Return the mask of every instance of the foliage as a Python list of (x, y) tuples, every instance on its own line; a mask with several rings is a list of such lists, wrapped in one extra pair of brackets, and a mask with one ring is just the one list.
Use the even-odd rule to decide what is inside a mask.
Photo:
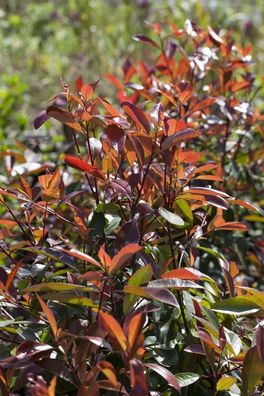
[(62, 155), (54, 161), (41, 162), (32, 152), (29, 161), (27, 149), (21, 144), (16, 150), (3, 152), (6, 174), (1, 187), (1, 303), (1, 335), (0, 384), (2, 396), (26, 392), (33, 395), (93, 395), (128, 394), (132, 396), (151, 395), (254, 395), (263, 385), (263, 325), (264, 291), (258, 289), (263, 275), (262, 199), (263, 151), (263, 115), (252, 106), (260, 84), (251, 73), (250, 48), (235, 44), (230, 32), (221, 33), (211, 28), (202, 29), (187, 19), (183, 30), (172, 23), (163, 27), (159, 24), (152, 25), (151, 36), (137, 35), (134, 39), (148, 46), (153, 65), (141, 60), (136, 65), (127, 60), (123, 67), (123, 81), (111, 73), (107, 77), (116, 88), (119, 107), (96, 93), (98, 82), (88, 84), (78, 78), (72, 91), (64, 81), (63, 90), (34, 121), (36, 129), (52, 118), (68, 127), (72, 136)]

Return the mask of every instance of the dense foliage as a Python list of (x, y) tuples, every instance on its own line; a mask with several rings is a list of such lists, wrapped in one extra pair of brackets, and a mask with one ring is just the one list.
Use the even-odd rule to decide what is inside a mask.
[(133, 38), (148, 47), (146, 59), (135, 64), (128, 60), (123, 64), (123, 80), (112, 74), (106, 76), (116, 89), (119, 105), (114, 106), (109, 100), (96, 94), (99, 82), (87, 84), (78, 77), (73, 90), (63, 81), (62, 90), (33, 122), (37, 129), (51, 118), (63, 123), (67, 140), (60, 156), (41, 163), (39, 156), (20, 143), (15, 151), (3, 151), (6, 173), (1, 182), (1, 306), (1, 331), (0, 388), (3, 395), (16, 394), (47, 395), (101, 395), (120, 394), (136, 396), (147, 395), (258, 395), (263, 387), (264, 357), (264, 327), (262, 322), (264, 305), (263, 276), (262, 194), (263, 190), (263, 114), (252, 105), (260, 87), (251, 70), (251, 49), (235, 43), (229, 30), (222, 34), (211, 28), (202, 29), (188, 19), (182, 29), (171, 23), (163, 27), (159, 24), (152, 25), (151, 37), (140, 34)]
[[(257, 69), (262, 73), (263, 57), (264, 11), (261, 0), (215, 0), (210, 2), (203, 0), (176, 0), (139, 0), (48, 0), (1, 0), (0, 5), (0, 130), (0, 137), (9, 149), (14, 149), (14, 140), (22, 130), (21, 140), (28, 145), (32, 142), (31, 121), (36, 113), (45, 106), (46, 102), (59, 88), (59, 76), (72, 82), (80, 72), (88, 81), (94, 81), (104, 74), (119, 70), (125, 58), (129, 55), (139, 59), (141, 55), (141, 48), (130, 37), (139, 32), (147, 34), (147, 23), (175, 21), (181, 26), (184, 20), (188, 18), (195, 21), (205, 27), (209, 25), (213, 27), (232, 28), (235, 39), (244, 44), (254, 43), (253, 52)], [(111, 97), (110, 84), (101, 84), (98, 88), (100, 93)], [(50, 130), (49, 141), (50, 145), (56, 146), (57, 140)]]

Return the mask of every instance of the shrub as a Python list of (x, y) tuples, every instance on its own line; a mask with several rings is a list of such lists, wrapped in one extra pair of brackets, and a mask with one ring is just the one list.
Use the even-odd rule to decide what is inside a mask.
[[(5, 153), (7, 175), (0, 190), (2, 207), (1, 230), (1, 280), (2, 296), (1, 305), (2, 349), (0, 386), (3, 395), (27, 392), (33, 395), (75, 394), (79, 395), (120, 394), (139, 395), (240, 395), (248, 395), (260, 389), (264, 366), (263, 345), (263, 291), (257, 289), (263, 270), (260, 260), (264, 250), (259, 227), (251, 228), (250, 222), (262, 219), (256, 210), (260, 203), (262, 162), (259, 158), (261, 139), (261, 114), (251, 107), (257, 88), (250, 70), (250, 49), (236, 46), (229, 32), (222, 36), (210, 28), (203, 30), (187, 20), (183, 31), (172, 24), (163, 31), (158, 23), (152, 27), (157, 38), (140, 35), (134, 37), (159, 52), (153, 65), (125, 63), (123, 83), (114, 75), (106, 76), (116, 85), (120, 106), (113, 106), (106, 98), (96, 96), (97, 83), (88, 84), (77, 78), (75, 93), (63, 82), (63, 90), (35, 120), (35, 128), (39, 127), (50, 117), (66, 125), (72, 131), (72, 139), (63, 151), (72, 151), (58, 159), (58, 163), (32, 163), (23, 168), (24, 153)], [(244, 216), (246, 209), (253, 212)]]

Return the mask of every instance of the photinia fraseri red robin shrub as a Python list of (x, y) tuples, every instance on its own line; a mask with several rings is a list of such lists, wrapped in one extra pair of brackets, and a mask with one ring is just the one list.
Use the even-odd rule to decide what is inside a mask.
[[(0, 387), (3, 395), (27, 393), (34, 395), (106, 395), (115, 394), (134, 395), (248, 395), (260, 388), (264, 370), (263, 343), (263, 321), (264, 293), (242, 278), (249, 272), (232, 246), (245, 239), (258, 260), (263, 247), (259, 234), (254, 242), (248, 221), (262, 218), (254, 206), (260, 203), (258, 193), (260, 181), (257, 171), (253, 195), (249, 177), (252, 173), (251, 165), (264, 166), (256, 156), (260, 149), (261, 124), (256, 122), (262, 117), (251, 106), (254, 78), (248, 76), (248, 51), (233, 44), (229, 33), (222, 37), (210, 28), (202, 30), (187, 20), (184, 31), (171, 24), (168, 32), (155, 25), (156, 40), (140, 35), (136, 37), (159, 52), (153, 66), (124, 64), (124, 84), (114, 76), (108, 76), (117, 87), (120, 104), (115, 106), (107, 99), (96, 94), (97, 83), (90, 84), (78, 79), (74, 91), (64, 82), (63, 89), (34, 122), (38, 128), (50, 117), (66, 125), (72, 132), (72, 153), (59, 156), (57, 164), (44, 163), (16, 175), (17, 163), (23, 162), (23, 153), (3, 153), (14, 158), (7, 170), (7, 181), (0, 190), (3, 213), (1, 217), (1, 323), (4, 346), (0, 362)], [(242, 215), (238, 206), (247, 209), (245, 221), (240, 221)], [(262, 270), (255, 259), (256, 280)], [(251, 129), (255, 140), (249, 146), (248, 137)], [(241, 174), (233, 169), (241, 167)]]

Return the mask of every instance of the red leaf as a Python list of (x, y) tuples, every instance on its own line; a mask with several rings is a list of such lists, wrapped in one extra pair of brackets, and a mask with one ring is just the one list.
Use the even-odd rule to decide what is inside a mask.
[(187, 269), (185, 268), (181, 268), (183, 269), (175, 269), (167, 272), (162, 275), (162, 278), (166, 279), (169, 278), (175, 278), (189, 280), (197, 280), (197, 281), (201, 280), (201, 277), (198, 276), (193, 273)]
[(83, 80), (80, 74), (75, 81), (75, 87), (78, 92), (80, 92), (81, 88), (83, 84)]
[(22, 260), (18, 262), (17, 262), (13, 268), (12, 269), (8, 276), (8, 277), (5, 285), (7, 292), (12, 284), (14, 278), (18, 270), (22, 264)]
[(101, 323), (103, 328), (107, 331), (111, 338), (115, 339), (120, 348), (124, 351), (128, 350), (127, 349), (127, 340), (123, 331), (120, 325), (117, 321), (117, 320), (107, 313), (100, 311), (99, 315), (99, 319)]
[(242, 200), (236, 199), (232, 200), (230, 200), (229, 203), (233, 204), (233, 203), (241, 206), (254, 211), (258, 211), (258, 208), (250, 203), (247, 202)]
[(184, 130), (188, 128), (188, 125), (183, 120), (179, 120), (171, 118), (166, 118), (164, 121), (164, 125), (166, 133), (170, 136), (171, 135), (176, 133), (177, 132)]
[(251, 85), (249, 81), (245, 80), (240, 80), (242, 81), (233, 82), (233, 84), (231, 86), (231, 90), (232, 92), (236, 92), (243, 89), (250, 87), (250, 85)]
[(230, 198), (231, 197), (227, 194), (221, 191), (209, 188), (203, 187), (194, 187), (186, 191), (187, 193), (191, 193), (201, 195), (209, 195), (222, 197), (226, 198)]
[(207, 195), (209, 196), (205, 195), (204, 196), (207, 202), (216, 207), (226, 210), (228, 207), (228, 205), (224, 198), (217, 196)]
[(125, 136), (125, 131), (121, 128), (119, 126), (112, 124), (114, 125), (109, 125), (105, 130), (107, 137), (112, 144), (115, 144), (120, 142)]
[(129, 395), (132, 396), (148, 396), (149, 394), (146, 377), (144, 373), (143, 366), (141, 362), (137, 359), (132, 359), (130, 362), (130, 375), (132, 390)]
[(105, 181), (105, 177), (101, 170), (87, 163), (76, 157), (69, 155), (65, 155), (65, 161), (69, 166), (89, 174), (103, 181)]
[(146, 132), (149, 132), (150, 130), (150, 126), (148, 121), (143, 111), (133, 104), (129, 102), (125, 101), (121, 103), (121, 105), (126, 114), (133, 120), (138, 128), (141, 129), (143, 128)]
[(215, 98), (208, 97), (208, 98), (203, 99), (199, 101), (193, 106), (189, 109), (189, 113), (191, 114), (196, 112), (200, 110), (204, 110), (206, 108), (210, 106), (215, 102)]
[(63, 252), (69, 255), (84, 261), (96, 266), (102, 269), (102, 266), (94, 259), (90, 256), (78, 250), (74, 249), (68, 250), (66, 249), (62, 249)]
[(176, 145), (180, 145), (182, 143), (192, 139), (196, 137), (200, 136), (200, 131), (189, 128), (188, 128), (181, 131), (175, 133), (171, 135), (165, 139), (161, 146), (161, 150), (163, 151), (169, 149), (174, 146)]
[(201, 175), (196, 177), (195, 176), (195, 180), (208, 180), (217, 181), (221, 181), (224, 180), (220, 177), (216, 175)]
[(55, 338), (57, 337), (58, 332), (58, 328), (56, 320), (54, 315), (52, 311), (47, 305), (39, 296), (36, 292), (36, 294), (37, 298), (45, 315), (48, 320), (53, 333)]
[(111, 363), (110, 363), (106, 361), (99, 361), (101, 362), (97, 363), (97, 369), (98, 367), (109, 380), (112, 384), (114, 386), (118, 385), (117, 384), (117, 380), (116, 375), (114, 368)]
[(136, 244), (130, 244), (124, 247), (113, 257), (112, 262), (110, 265), (110, 274), (112, 274), (115, 272), (129, 260), (135, 253), (139, 252), (142, 248), (142, 247)]
[(216, 229), (228, 230), (235, 231), (247, 231), (248, 229), (247, 225), (244, 224), (239, 222), (226, 222), (221, 225), (213, 227)]
[(98, 254), (98, 256), (102, 264), (103, 268), (107, 271), (109, 271), (109, 269), (111, 266), (112, 260), (111, 258), (105, 250), (104, 243), (100, 248)]
[(147, 363), (149, 364), (145, 364), (145, 366), (155, 371), (156, 372), (166, 380), (170, 386), (171, 386), (178, 391), (180, 391), (181, 390), (180, 385), (175, 376), (168, 370), (162, 366), (154, 363)]
[(263, 323), (259, 323), (256, 332), (256, 345), (259, 356), (263, 363), (264, 365), (264, 325)]
[(128, 341), (128, 345), (129, 351), (133, 350), (134, 345), (138, 339), (140, 333), (141, 333), (145, 320), (145, 313), (142, 311), (135, 311), (127, 315), (123, 327), (123, 329)]
[(84, 84), (83, 86), (82, 84), (81, 90), (81, 92), (80, 90), (82, 97), (83, 95), (84, 100), (87, 101), (91, 98), (94, 92), (94, 90), (90, 84)]
[(207, 345), (218, 353), (221, 354), (221, 348), (215, 344), (210, 334), (208, 334), (205, 330), (198, 328), (198, 330), (197, 332), (200, 339), (201, 340)]
[(116, 109), (105, 99), (99, 98), (100, 101), (103, 105), (109, 114), (113, 117), (118, 117), (123, 118), (123, 115)]
[(200, 173), (211, 170), (216, 169), (218, 165), (210, 163), (207, 163), (207, 164), (199, 166), (194, 172), (195, 174)]
[(50, 118), (48, 114), (47, 115), (46, 111), (43, 111), (34, 119), (33, 124), (35, 129), (41, 128), (39, 127), (41, 126)]
[(157, 48), (159, 48), (159, 45), (153, 40), (146, 36), (142, 34), (137, 34), (139, 35), (134, 35), (133, 38), (136, 42), (137, 41), (143, 42)]
[(67, 111), (61, 109), (53, 105), (47, 108), (46, 112), (48, 115), (49, 116), (61, 122), (66, 124), (72, 128), (80, 132), (83, 132), (81, 125), (77, 122), (75, 117), (74, 116), (74, 115)]
[(74, 123), (76, 122), (76, 118), (71, 113), (67, 111), (57, 107), (53, 105), (52, 105), (48, 107), (46, 111), (47, 115), (63, 123)]

